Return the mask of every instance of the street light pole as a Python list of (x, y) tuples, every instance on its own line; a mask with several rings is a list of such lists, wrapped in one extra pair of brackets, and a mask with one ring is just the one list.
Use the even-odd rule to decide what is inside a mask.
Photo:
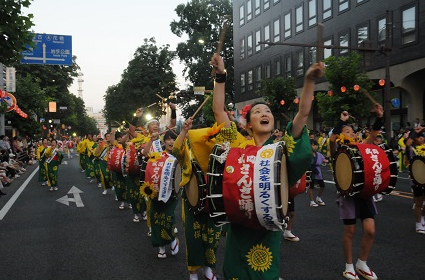
[[(390, 57), (389, 59), (390, 52), (385, 52), (385, 83), (383, 100), (385, 125), (384, 124), (386, 135), (387, 141), (390, 141), (392, 136), (391, 121), (391, 95), (390, 64)], [(392, 34), (391, 29), (392, 26), (390, 10), (386, 10), (386, 34), (385, 45), (386, 49), (391, 48)]]

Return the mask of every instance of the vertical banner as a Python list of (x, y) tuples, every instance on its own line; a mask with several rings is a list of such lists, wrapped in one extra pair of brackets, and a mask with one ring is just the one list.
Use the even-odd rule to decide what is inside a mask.
[(6, 91), (9, 92), (16, 92), (16, 71), (14, 67), (6, 67)]

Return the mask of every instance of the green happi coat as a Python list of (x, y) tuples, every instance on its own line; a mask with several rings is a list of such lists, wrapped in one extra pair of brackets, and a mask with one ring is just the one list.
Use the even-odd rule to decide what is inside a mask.
[[(212, 220), (207, 212), (201, 212), (195, 215), (193, 211), (189, 211), (190, 204), (189, 203), (185, 192), (183, 191), (182, 197), (183, 199), (183, 220), (185, 235), (187, 257), (186, 257), (188, 269), (190, 271), (194, 271), (201, 267), (206, 266), (213, 268), (216, 266), (216, 250), (217, 250), (221, 234), (220, 227), (216, 227), (214, 221)], [(182, 181), (179, 186), (183, 187), (188, 183), (192, 175), (191, 156), (189, 147), (186, 141), (182, 141), (184, 143), (181, 147), (173, 146), (173, 155), (175, 155), (182, 167)], [(174, 142), (179, 144), (179, 139)]]
[[(234, 280), (259, 279), (279, 279), (280, 251), (280, 245), (282, 237), (282, 232), (263, 229), (258, 230), (254, 230), (239, 224), (231, 224), (227, 231), (226, 248), (223, 268), (224, 272), (224, 278)], [(292, 125), (293, 124), (289, 122), (284, 139), (287, 152), (287, 164), (288, 180), (289, 186), (293, 186), (296, 182), (303, 175), (310, 165), (312, 156), (310, 143), (307, 128), (305, 127), (300, 138), (294, 139), (290, 133)], [(253, 139), (243, 143), (239, 147), (244, 148), (249, 145), (256, 145)], [(273, 143), (272, 137), (264, 145)]]
[(87, 139), (83, 141), (85, 141), (85, 146), (86, 148), (84, 153), (85, 155), (84, 159), (85, 161), (85, 167), (86, 165), (85, 173), (88, 178), (94, 178), (95, 176), (95, 169), (93, 161), (94, 160), (94, 156), (92, 152), (92, 148), (94, 144), (95, 145), (94, 141)]
[(175, 238), (174, 228), (175, 224), (175, 216), (174, 212), (178, 202), (177, 198), (171, 196), (166, 203), (159, 201), (155, 198), (150, 201), (150, 211), (149, 211), (151, 227), (151, 242), (154, 247), (164, 246), (170, 244)]
[(57, 187), (58, 183), (58, 167), (61, 163), (63, 156), (58, 149), (47, 148), (45, 154), (44, 153), (45, 161), (44, 166), (45, 166), (47, 174), (48, 184), (49, 187)]
[(105, 144), (106, 143), (101, 143), (99, 150), (95, 149), (93, 153), (96, 159), (95, 162), (96, 177), (105, 189), (109, 189), (113, 187), (112, 177), (107, 165), (109, 151), (110, 149), (109, 145)]

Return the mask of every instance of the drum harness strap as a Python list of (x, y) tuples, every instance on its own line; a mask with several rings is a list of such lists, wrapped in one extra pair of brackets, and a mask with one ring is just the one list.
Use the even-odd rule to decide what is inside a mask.
[(222, 164), (226, 161), (228, 154), (230, 150), (230, 143), (226, 141), (227, 142), (223, 142), (222, 147), (222, 149), (225, 151), (220, 155), (212, 155), (216, 160)]

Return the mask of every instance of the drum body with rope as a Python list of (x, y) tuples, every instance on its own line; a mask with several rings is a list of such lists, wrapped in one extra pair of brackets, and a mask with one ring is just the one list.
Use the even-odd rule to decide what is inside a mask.
[(146, 165), (146, 169), (144, 171), (144, 182), (142, 182), (142, 187), (147, 187), (148, 184), (152, 190), (153, 190), (158, 201), (161, 201), (165, 203), (172, 197), (177, 198), (180, 192), (180, 184), (182, 176), (182, 170), (180, 165), (177, 159), (173, 156), (164, 152), (161, 153), (161, 157), (155, 160), (149, 160)]
[(192, 172), (191, 177), (189, 183), (185, 187), (185, 191), (186, 197), (189, 207), (189, 211), (193, 212), (195, 215), (200, 213), (202, 211), (208, 212), (208, 205), (206, 196), (207, 194), (206, 184), (206, 180), (201, 168), (197, 162), (193, 160), (192, 163)]
[(409, 166), (410, 175), (411, 179), (415, 185), (422, 187), (425, 187), (425, 157), (417, 155), (414, 155), (410, 161)]
[(398, 172), (397, 164), (392, 150), (385, 144), (378, 145), (368, 144), (357, 144), (348, 146), (342, 145), (337, 151), (334, 162), (334, 176), (337, 189), (342, 195), (359, 195), (363, 197), (369, 197), (378, 193), (389, 194), (395, 188)]
[(121, 174), (125, 175), (126, 174), (125, 165), (125, 157), (126, 151), (122, 148), (114, 147), (109, 151), (108, 158), (108, 169), (111, 171)]
[(131, 144), (127, 147), (126, 152), (126, 170), (127, 174), (130, 174), (136, 176), (140, 176), (140, 170), (139, 161), (136, 148), (134, 144)]
[(266, 145), (262, 147), (248, 146), (244, 149), (225, 147), (217, 144), (211, 152), (208, 170), (208, 199), (210, 215), (218, 226), (227, 223), (236, 223), (252, 229), (284, 230), (289, 197), (285, 149), (283, 141), (270, 145)]

